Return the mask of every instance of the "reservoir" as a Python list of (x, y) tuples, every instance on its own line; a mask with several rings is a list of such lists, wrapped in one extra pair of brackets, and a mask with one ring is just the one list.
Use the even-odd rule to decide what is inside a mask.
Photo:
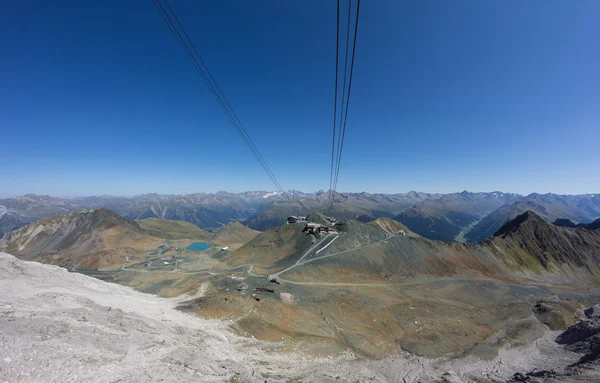
[(187, 250), (196, 251), (202, 251), (207, 249), (211, 247), (212, 245), (207, 243), (201, 242), (196, 242), (194, 243), (193, 243), (187, 247)]

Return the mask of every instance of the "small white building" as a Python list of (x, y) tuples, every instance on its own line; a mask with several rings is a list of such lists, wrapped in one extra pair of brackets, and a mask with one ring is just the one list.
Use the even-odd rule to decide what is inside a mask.
[(223, 252), (227, 252), (229, 249), (228, 245), (227, 247), (225, 247), (221, 248), (222, 253)]

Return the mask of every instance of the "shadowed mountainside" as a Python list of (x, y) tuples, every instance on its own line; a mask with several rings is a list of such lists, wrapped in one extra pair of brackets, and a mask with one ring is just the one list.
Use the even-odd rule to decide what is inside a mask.
[(456, 241), (463, 230), (467, 230), (484, 217), (505, 204), (521, 197), (518, 195), (498, 192), (486, 193), (472, 193), (464, 191), (460, 193), (449, 194), (437, 199), (426, 200), (395, 216), (394, 219), (404, 224), (414, 232), (427, 238), (448, 241)]
[(533, 272), (537, 275), (537, 279), (577, 284), (593, 283), (597, 285), (600, 281), (600, 230), (589, 230), (585, 228), (576, 228), (558, 227), (547, 222), (530, 210), (508, 222), (497, 231), (493, 238), (486, 240), (483, 244), (512, 270)]
[(471, 229), (464, 237), (471, 242), (479, 242), (490, 237), (503, 225), (510, 220), (523, 213), (530, 210), (549, 222), (555, 221), (556, 219), (563, 218), (580, 222), (588, 222), (592, 221), (600, 216), (600, 195), (584, 195), (576, 196), (549, 194), (542, 195), (534, 193), (528, 196), (523, 200), (518, 201), (502, 206), (484, 218)]
[(584, 228), (590, 230), (595, 230), (599, 228), (600, 228), (600, 218), (588, 224), (584, 223), (581, 223), (577, 224), (568, 219), (556, 219), (553, 223), (553, 225), (563, 227), (580, 228)]

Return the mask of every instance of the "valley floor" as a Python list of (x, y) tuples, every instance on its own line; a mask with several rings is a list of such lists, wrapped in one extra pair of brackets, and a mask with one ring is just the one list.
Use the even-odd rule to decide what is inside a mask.
[[(533, 323), (509, 334), (500, 332), (486, 344), (479, 345), (478, 353), (484, 353), (486, 347), (503, 344), (484, 361), (467, 353), (457, 357), (433, 358), (417, 357), (403, 352), (376, 360), (361, 358), (347, 352), (337, 356), (320, 358), (309, 354), (304, 344), (287, 345), (282, 342), (267, 342), (239, 336), (231, 330), (229, 321), (204, 319), (176, 310), (178, 305), (195, 297), (162, 298), (138, 292), (128, 287), (106, 282), (57, 267), (22, 261), (8, 254), (0, 253), (0, 382), (152, 382), (156, 381), (271, 382), (305, 381), (314, 382), (342, 381), (375, 382), (431, 382), (440, 381), (459, 382), (468, 381), (489, 382), (507, 381), (516, 372), (525, 372), (535, 368), (560, 370), (579, 359), (580, 355), (568, 352), (553, 341), (557, 334), (532, 318)], [(572, 381), (597, 381), (600, 377), (594, 369), (584, 371)], [(499, 342), (513, 337), (520, 337), (521, 341)]]

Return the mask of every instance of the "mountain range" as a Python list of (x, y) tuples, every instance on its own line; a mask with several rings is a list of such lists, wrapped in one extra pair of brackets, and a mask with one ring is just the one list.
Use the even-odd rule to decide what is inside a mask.
[[(210, 233), (189, 223), (155, 218), (133, 221), (105, 208), (92, 211), (81, 211), (39, 221), (7, 234), (0, 242), (0, 251), (7, 251), (22, 259), (63, 266), (107, 280), (136, 287), (145, 292), (177, 295), (206, 284), (206, 295), (186, 302), (184, 309), (208, 317), (232, 319), (232, 326), (242, 334), (250, 334), (260, 339), (278, 341), (304, 339), (350, 349), (365, 355), (382, 356), (396, 351), (399, 346), (410, 353), (434, 357), (471, 348), (505, 328), (516, 326), (523, 331), (536, 325), (531, 317), (536, 301), (561, 296), (561, 307), (576, 299), (596, 300), (589, 290), (600, 283), (600, 230), (595, 224), (568, 227), (551, 224), (530, 210), (505, 223), (493, 236), (478, 244), (449, 242), (423, 238), (398, 222), (384, 216), (368, 223), (350, 219), (337, 221), (331, 234), (309, 233), (304, 222), (284, 224), (260, 233), (235, 222), (225, 226), (217, 233)], [(207, 252), (181, 251), (189, 244), (199, 240), (221, 245), (237, 243), (229, 252), (221, 252), (217, 246)], [(563, 330), (573, 320), (547, 307), (540, 315), (549, 324)], [(312, 222), (326, 222), (325, 215), (314, 213), (306, 216)]]
[(157, 254), (165, 254), (171, 250), (185, 247), (196, 241), (208, 242), (220, 246), (238, 247), (251, 240), (260, 233), (237, 222), (232, 222), (222, 227), (215, 233), (207, 231), (187, 222), (154, 218), (135, 220), (123, 217), (108, 209), (102, 208), (95, 210), (85, 210), (43, 219), (6, 234), (0, 241), (0, 248), (23, 259), (53, 264), (65, 267), (75, 266), (82, 268), (101, 270), (114, 268), (129, 260), (155, 253), (154, 249), (162, 249)]
[[(53, 267), (18, 260), (0, 252), (4, 299), (8, 303), (4, 323), (17, 323), (6, 331), (11, 344), (21, 344), (24, 335), (31, 334), (22, 350), (29, 350), (35, 338), (37, 353), (72, 362), (98, 344), (94, 356), (114, 350), (116, 363), (122, 366), (143, 339), (147, 343), (134, 361), (144, 363), (150, 349), (160, 357), (145, 366), (162, 366), (171, 378), (177, 370), (186, 381), (192, 368), (203, 369), (207, 358), (196, 353), (210, 345), (232, 344), (218, 329), (230, 327), (272, 356), (284, 348), (287, 357), (301, 348), (303, 358), (317, 356), (306, 368), (322, 367), (323, 360), (333, 360), (339, 352), (368, 357), (375, 367), (367, 372), (369, 378), (388, 360), (392, 372), (376, 381), (392, 381), (405, 372), (403, 358), (414, 360), (416, 368), (409, 371), (426, 371), (427, 379), (409, 381), (535, 382), (530, 377), (549, 376), (553, 379), (542, 381), (597, 382), (597, 309), (581, 309), (598, 301), (597, 286), (600, 281), (600, 227), (560, 221), (552, 225), (530, 210), (505, 223), (492, 237), (479, 244), (445, 242), (422, 238), (398, 222), (384, 216), (368, 223), (348, 219), (337, 222), (333, 234), (307, 234), (305, 223), (283, 224), (259, 234), (238, 223), (227, 224), (215, 235), (186, 222), (152, 218), (134, 221), (103, 208), (50, 218), (23, 227), (0, 240), (0, 249), (16, 253), (19, 258), (54, 264), (77, 264), (77, 270), (115, 283), (110, 284)], [(181, 238), (218, 239), (247, 242), (224, 257), (222, 251), (166, 253), (161, 250)], [(245, 376), (237, 372), (248, 363), (228, 365), (232, 353), (213, 348), (219, 360), (213, 370), (236, 369), (229, 381), (238, 381), (240, 376), (251, 379), (257, 369), (248, 369)], [(136, 260), (127, 259), (130, 243), (146, 248), (159, 245), (158, 251)], [(3, 348), (2, 361), (15, 364), (15, 346)], [(178, 297), (164, 299), (126, 289), (116, 283), (135, 286), (140, 291)], [(209, 318), (225, 318), (229, 321), (202, 322), (175, 309)], [(342, 380), (337, 364), (331, 374), (314, 381)], [(502, 379), (487, 380), (489, 370), (498, 376), (498, 367), (509, 366)], [(552, 339), (570, 345), (568, 354), (552, 344)], [(317, 212), (308, 219), (323, 222), (326, 218)], [(209, 341), (191, 345), (186, 339), (202, 339)], [(96, 368), (105, 372), (107, 364), (102, 360)], [(164, 357), (165, 343), (174, 354)], [(84, 358), (85, 368), (89, 372), (91, 358)], [(464, 379), (451, 379), (464, 369)], [(170, 333), (184, 336), (171, 342)], [(483, 370), (481, 360), (493, 362)], [(575, 361), (582, 369), (570, 369)], [(557, 330), (568, 330), (557, 338)], [(577, 318), (583, 311), (588, 319)], [(533, 353), (531, 362), (522, 361)], [(260, 381), (272, 375), (261, 374)], [(356, 380), (355, 372), (346, 375)]]
[(107, 208), (129, 219), (157, 218), (186, 221), (206, 230), (215, 231), (232, 221), (240, 221), (253, 229), (263, 231), (279, 225), (290, 215), (305, 215), (315, 211), (321, 211), (340, 219), (356, 219), (363, 222), (368, 222), (380, 217), (389, 217), (401, 222), (414, 232), (429, 239), (463, 242), (480, 242), (492, 236), (503, 224), (529, 209), (550, 223), (559, 217), (579, 223), (588, 223), (600, 217), (600, 194), (571, 195), (545, 194), (534, 193), (527, 196), (500, 192), (467, 192), (444, 194), (435, 194), (415, 192), (391, 194), (351, 193), (333, 192), (333, 205), (329, 201), (329, 192), (306, 193), (298, 191), (291, 191), (284, 194), (270, 191), (251, 191), (240, 193), (220, 192), (177, 195), (147, 194), (131, 197), (98, 196), (74, 198), (59, 198), (29, 194), (13, 198), (0, 199), (0, 236), (27, 224), (49, 217), (70, 213), (78, 210)]

